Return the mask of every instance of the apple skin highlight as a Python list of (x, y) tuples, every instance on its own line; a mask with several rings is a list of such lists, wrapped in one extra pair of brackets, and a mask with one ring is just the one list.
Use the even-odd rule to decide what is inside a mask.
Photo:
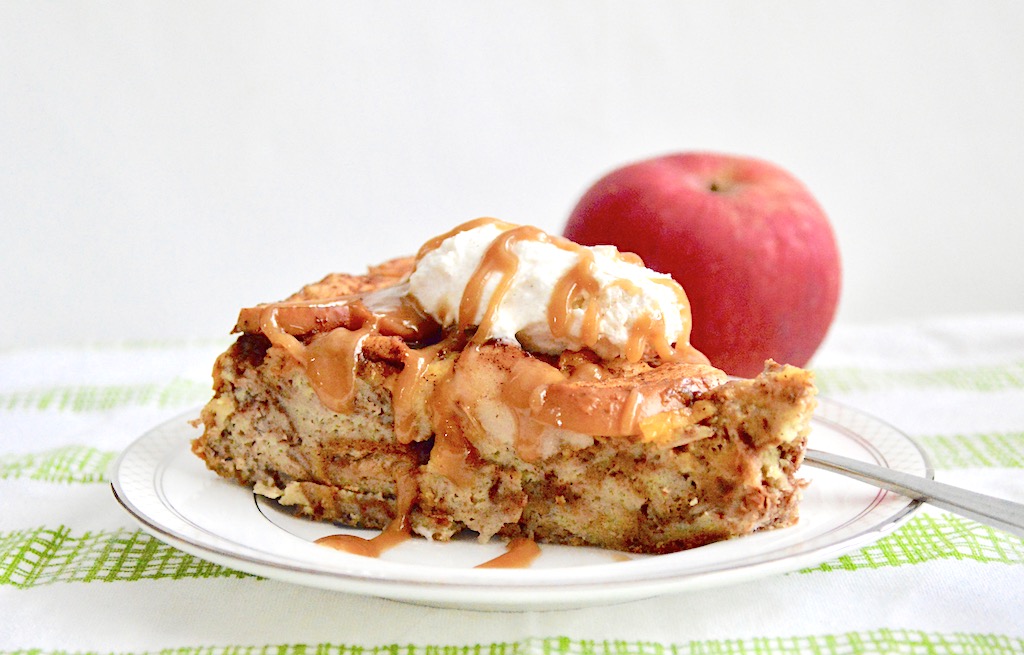
[(763, 369), (766, 358), (804, 367), (819, 347), (836, 315), (841, 285), (841, 261), (833, 229), (823, 209), (800, 181), (778, 166), (760, 159), (715, 153), (679, 153), (644, 160), (615, 169), (594, 183), (579, 200), (563, 232), (566, 237), (584, 245), (608, 244), (639, 255), (650, 269), (669, 274), (684, 287), (691, 304), (693, 319), (691, 343), (715, 365), (733, 376), (752, 377)]

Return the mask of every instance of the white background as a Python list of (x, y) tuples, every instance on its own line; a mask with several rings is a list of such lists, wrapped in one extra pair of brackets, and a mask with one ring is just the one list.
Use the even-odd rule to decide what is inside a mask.
[(471, 218), (486, 214), (559, 232), (580, 194), (606, 171), (636, 159), (681, 150), (716, 150), (769, 158), (806, 182), (832, 218), (844, 259), (844, 288), (838, 321), (853, 323), (961, 313), (1024, 311), (1024, 128), (1024, 2), (602, 2), (598, 1), (289, 3), (184, 1), (170, 3), (0, 2), (0, 347), (116, 339), (219, 338), (231, 327), (239, 307), (281, 297), (333, 270), (355, 271), (394, 255), (410, 253), (426, 238)]

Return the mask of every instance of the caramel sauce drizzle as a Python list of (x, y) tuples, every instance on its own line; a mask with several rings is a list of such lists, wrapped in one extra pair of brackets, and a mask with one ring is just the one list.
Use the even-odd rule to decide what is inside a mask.
[(527, 568), (542, 553), (539, 545), (531, 539), (525, 538), (515, 538), (506, 544), (506, 552), (501, 555), (476, 566), (477, 569), (500, 568)]
[(418, 494), (417, 478), (409, 471), (404, 469), (396, 479), (396, 516), (381, 533), (371, 539), (345, 534), (329, 535), (315, 540), (314, 543), (352, 554), (368, 557), (377, 558), (384, 552), (406, 541), (411, 538), (411, 513)]
[(422, 379), (430, 363), (436, 356), (438, 346), (417, 350), (407, 350), (404, 357), (403, 366), (396, 379), (392, 391), (392, 406), (395, 434), (399, 443), (408, 444), (415, 440), (413, 430), (416, 417), (413, 404), (413, 398)]
[(528, 358), (519, 361), (514, 365), (502, 389), (502, 398), (514, 410), (517, 423), (517, 430), (515, 444), (516, 451), (522, 459), (528, 462), (536, 462), (542, 458), (543, 436), (549, 425), (562, 426), (562, 419), (558, 407), (548, 407), (545, 403), (546, 395), (550, 385), (564, 382), (566, 378), (560, 370), (538, 359)]
[(636, 321), (630, 330), (624, 352), (627, 361), (634, 362), (639, 361), (642, 357), (650, 340), (658, 333), (664, 334), (664, 323), (662, 319), (656, 318), (649, 314), (642, 314)]
[(305, 349), (305, 366), (309, 379), (324, 405), (335, 412), (347, 412), (353, 409), (355, 393), (355, 373), (362, 344), (374, 329), (371, 324), (354, 331), (336, 329), (311, 342)]
[(279, 324), (277, 307), (271, 306), (263, 310), (260, 316), (260, 331), (275, 345), (283, 349), (296, 360), (303, 364), (306, 362), (305, 345)]
[[(569, 317), (573, 309), (583, 307), (584, 313), (581, 328), (581, 343), (592, 348), (600, 338), (599, 301), (600, 285), (597, 280), (595, 258), (592, 250), (561, 237), (550, 235), (533, 226), (515, 226), (490, 218), (479, 218), (461, 225), (425, 243), (417, 254), (417, 262), (447, 239), (464, 231), (485, 225), (495, 225), (505, 231), (490, 244), (469, 281), (460, 300), (457, 326), (462, 330), (470, 329), (476, 322), (484, 296), (495, 278), (494, 288), (479, 321), (474, 340), (479, 343), (486, 339), (504, 297), (510, 288), (519, 263), (513, 249), (516, 244), (523, 241), (547, 243), (577, 255), (578, 261), (555, 285), (547, 310), (549, 329), (555, 337), (565, 337), (569, 332)], [(667, 286), (674, 292), (681, 307), (683, 331), (676, 347), (667, 342), (664, 332), (664, 319), (647, 314), (639, 318), (631, 328), (625, 355), (630, 362), (640, 361), (649, 345), (666, 361), (692, 361), (700, 355), (688, 344), (690, 329), (689, 304), (683, 289), (672, 279), (655, 279), (655, 283)], [(640, 293), (640, 288), (632, 282), (621, 280), (614, 283), (632, 294)], [(636, 254), (619, 252), (619, 260), (642, 265), (642, 260)]]
[(599, 339), (599, 316), (600, 306), (598, 300), (600, 286), (595, 277), (596, 266), (593, 251), (579, 247), (573, 248), (578, 256), (578, 263), (556, 283), (548, 309), (548, 325), (551, 332), (555, 337), (563, 337), (569, 334), (569, 316), (577, 303), (585, 309), (581, 331), (581, 342), (588, 347), (593, 347)]
[(638, 423), (638, 417), (640, 408), (643, 404), (644, 398), (637, 388), (632, 388), (623, 406), (620, 418), (620, 431), (626, 433), (630, 433)]
[(478, 267), (468, 282), (460, 302), (459, 311), (459, 329), (464, 330), (469, 329), (474, 323), (488, 285), (492, 278), (497, 277), (497, 283), (478, 326), (474, 341), (483, 342), (490, 331), (502, 301), (511, 286), (519, 261), (512, 249), (519, 241), (549, 241), (548, 236), (537, 228), (529, 226), (520, 226), (504, 232), (492, 242), (484, 254)]
[(467, 419), (464, 411), (455, 400), (455, 375), (449, 374), (438, 382), (429, 401), (431, 424), (434, 436), (434, 443), (430, 453), (430, 468), (447, 478), (457, 486), (467, 487), (472, 482), (472, 473), (475, 469), (473, 459), (479, 456), (462, 429), (462, 421)]
[(416, 255), (415, 260), (417, 263), (428, 253), (436, 249), (446, 240), (463, 232), (483, 226), (488, 225), (493, 225), (502, 230), (509, 230), (515, 228), (515, 225), (494, 218), (486, 217), (481, 217), (464, 223), (442, 234), (432, 238), (423, 244)]
[(504, 387), (503, 398), (512, 406), (524, 409), (536, 409), (543, 402), (545, 393), (548, 387), (553, 384), (565, 381), (565, 377), (559, 369), (541, 360), (533, 358), (526, 358), (518, 361), (512, 368)]
[[(318, 397), (325, 406), (335, 412), (351, 412), (354, 404), (356, 370), (363, 343), (368, 336), (375, 334), (399, 336), (411, 340), (428, 336), (437, 328), (436, 324), (421, 312), (408, 297), (408, 285), (404, 283), (367, 293), (343, 297), (327, 303), (282, 302), (266, 305), (259, 310), (259, 330), (275, 345), (282, 348), (304, 367)], [(345, 324), (316, 336), (306, 345), (295, 336), (317, 330), (317, 316), (344, 307)], [(287, 322), (282, 323), (282, 315)]]

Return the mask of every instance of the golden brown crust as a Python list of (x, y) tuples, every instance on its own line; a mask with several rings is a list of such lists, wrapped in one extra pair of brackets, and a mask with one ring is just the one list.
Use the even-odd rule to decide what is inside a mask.
[(342, 273), (332, 273), (317, 282), (307, 285), (284, 300), (290, 302), (304, 302), (329, 300), (377, 289), (395, 284), (403, 280), (411, 273), (413, 266), (413, 259), (409, 257), (390, 260), (370, 268), (367, 274), (357, 275)]
[[(353, 314), (351, 305), (342, 303), (331, 305), (331, 301), (388, 287), (402, 282), (412, 270), (413, 259), (401, 257), (370, 268), (368, 274), (358, 275), (332, 272), (319, 281), (307, 285), (281, 302), (261, 305), (241, 309), (233, 332), (256, 333), (261, 331), (266, 309), (273, 307), (276, 311), (276, 320), (292, 334), (301, 335), (316, 332), (320, 333), (340, 327), (352, 328), (358, 326), (361, 317)], [(324, 304), (315, 311), (310, 311), (309, 304)]]

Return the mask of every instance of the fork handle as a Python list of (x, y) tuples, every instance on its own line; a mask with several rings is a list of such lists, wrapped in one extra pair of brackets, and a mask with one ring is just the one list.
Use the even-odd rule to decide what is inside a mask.
[(842, 456), (808, 448), (803, 462), (815, 467), (835, 472), (897, 493), (912, 499), (928, 503), (1024, 538), (1024, 504), (1014, 502), (970, 491), (922, 477), (901, 472)]

